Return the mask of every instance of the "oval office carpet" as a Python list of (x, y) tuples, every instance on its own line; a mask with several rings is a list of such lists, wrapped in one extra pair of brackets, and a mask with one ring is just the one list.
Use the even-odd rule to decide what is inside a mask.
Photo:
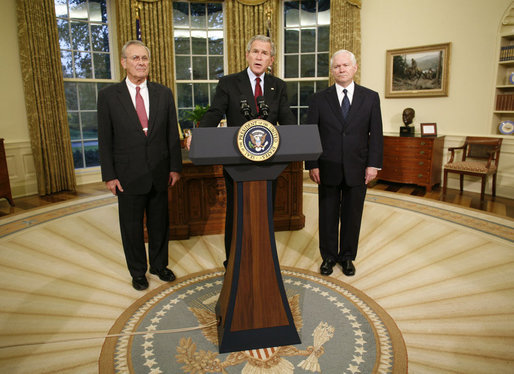
[[(108, 347), (109, 342), (119, 340), (105, 337), (111, 331), (181, 329), (207, 324), (212, 318), (212, 309), (224, 257), (223, 235), (213, 235), (170, 242), (170, 266), (179, 278), (169, 285), (150, 275), (148, 292), (137, 292), (131, 286), (120, 241), (116, 199), (108, 195), (59, 204), (0, 219), (0, 373), (99, 373), (99, 364), (132, 365), (135, 373), (182, 373), (184, 365), (194, 367), (203, 356), (223, 367), (226, 373), (284, 373), (273, 369), (301, 373), (316, 372), (318, 363), (322, 373), (358, 373), (391, 372), (386, 365), (407, 359), (408, 373), (513, 373), (514, 367), (514, 220), (407, 195), (370, 190), (366, 200), (355, 277), (345, 277), (338, 266), (330, 277), (317, 276), (320, 263), (317, 234), (317, 190), (306, 184), (304, 188), (304, 210), (306, 225), (303, 230), (276, 233), (277, 249), (290, 302), (300, 312), (302, 344), (294, 347), (244, 353), (231, 357), (218, 354), (211, 333), (204, 334), (199, 330), (139, 335), (128, 338), (126, 347)], [(265, 368), (259, 354), (277, 358)], [(167, 371), (180, 360), (180, 371)], [(349, 335), (353, 344), (342, 343)], [(131, 372), (120, 367), (116, 372)], [(402, 353), (402, 338), (406, 348)]]
[[(142, 334), (118, 339), (109, 338), (104, 345), (100, 359), (100, 373), (129, 372), (194, 373), (199, 367), (207, 372), (241, 373), (246, 372), (292, 374), (296, 367), (317, 372), (406, 373), (407, 358), (404, 342), (396, 325), (383, 309), (361, 292), (335, 279), (323, 278), (314, 273), (289, 268), (282, 271), (284, 283), (297, 328), (300, 333), (301, 345), (277, 347), (267, 349), (218, 354), (215, 307), (223, 282), (223, 271), (209, 272), (188, 277), (171, 286), (164, 285), (147, 294), (130, 307), (117, 321), (108, 334), (131, 334), (137, 332)], [(201, 330), (181, 332), (183, 326), (211, 325)]]

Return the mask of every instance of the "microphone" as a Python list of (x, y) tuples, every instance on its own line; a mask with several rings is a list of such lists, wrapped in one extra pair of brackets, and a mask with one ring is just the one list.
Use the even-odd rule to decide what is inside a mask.
[(251, 108), (248, 103), (247, 99), (243, 96), (241, 96), (240, 99), (240, 104), (241, 114), (243, 114), (246, 119), (249, 120), (252, 118)]
[(257, 104), (261, 118), (265, 120), (268, 117), (269, 113), (269, 107), (265, 102), (265, 100), (263, 96), (260, 96), (256, 98)]

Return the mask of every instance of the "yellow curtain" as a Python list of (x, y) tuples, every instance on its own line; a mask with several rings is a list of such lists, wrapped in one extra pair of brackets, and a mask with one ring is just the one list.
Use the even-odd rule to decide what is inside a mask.
[(54, 5), (54, 0), (17, 0), (17, 14), (19, 49), (29, 130), (38, 186), (39, 195), (44, 195), (65, 190), (75, 190), (76, 184), (70, 135), (67, 119), (66, 105), (58, 39), (58, 35)]
[[(361, 0), (331, 0), (330, 7), (330, 56), (338, 50), (343, 49), (351, 51), (356, 57), (358, 64), (360, 64), (361, 50), (361, 25), (360, 16)], [(360, 70), (359, 68), (354, 78), (357, 83), (360, 82)], [(330, 84), (334, 83), (333, 77), (330, 75)]]
[[(269, 26), (270, 35), (277, 49), (279, 48), (277, 34), (278, 36), (278, 19), (277, 15), (279, 8), (280, 0), (225, 0), (226, 12), (226, 17), (225, 26), (227, 34), (227, 42), (228, 73), (235, 73), (241, 71), (247, 66), (245, 54), (247, 41), (256, 34), (268, 35), (268, 28)], [(277, 62), (276, 60), (273, 67), (275, 71)]]
[(174, 63), (173, 40), (173, 0), (116, 0), (118, 40), (118, 49), (120, 57), (121, 55), (121, 48), (127, 41), (137, 39), (136, 28), (136, 21), (138, 14), (140, 19), (141, 41), (145, 43), (150, 50), (151, 55), (150, 80), (172, 88), (174, 87)]

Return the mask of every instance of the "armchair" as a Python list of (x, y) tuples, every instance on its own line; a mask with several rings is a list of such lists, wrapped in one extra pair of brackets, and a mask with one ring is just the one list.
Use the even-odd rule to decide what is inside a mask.
[[(447, 184), (447, 177), (449, 172), (459, 174), (460, 180), (460, 191), (463, 192), (463, 181), (464, 175), (468, 175), (481, 177), (481, 200), (484, 199), (486, 180), (487, 182), (487, 176), (492, 175), (492, 196), (496, 196), (496, 179), (500, 153), (502, 138), (474, 137), (466, 137), (464, 145), (459, 147), (452, 147), (448, 148), (450, 155), (450, 159), (444, 166), (443, 196), (446, 194)], [(456, 160), (456, 150), (462, 150), (462, 156), (461, 160)]]

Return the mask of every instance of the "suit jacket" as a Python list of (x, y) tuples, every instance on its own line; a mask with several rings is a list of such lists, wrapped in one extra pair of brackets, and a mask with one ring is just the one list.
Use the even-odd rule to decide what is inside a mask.
[(170, 89), (157, 83), (147, 82), (150, 112), (147, 137), (144, 133), (125, 81), (106, 87), (99, 92), (97, 106), (99, 149), (103, 182), (117, 178), (120, 182), (125, 194), (143, 194), (149, 192), (152, 186), (161, 191), (168, 189), (169, 172), (173, 171), (180, 172), (182, 167), (181, 151), (175, 107), (173, 95)]
[(322, 91), (318, 92), (311, 97), (306, 123), (318, 125), (323, 151), (318, 160), (306, 162), (306, 169), (320, 168), (321, 183), (328, 185), (339, 185), (343, 180), (343, 175), (347, 185), (354, 186), (364, 183), (366, 166), (382, 168), (383, 146), (383, 140), (382, 123), (379, 97), (376, 92), (356, 84), (350, 111), (345, 121), (343, 118), (341, 108), (338, 99), (335, 84)]
[[(241, 126), (248, 121), (241, 112), (240, 107), (241, 99), (246, 99), (251, 108), (253, 113), (257, 113), (253, 92), (249, 77), (246, 69), (241, 72), (225, 76), (220, 79), (216, 88), (216, 92), (210, 108), (205, 114), (199, 125), (201, 127), (216, 127), (225, 114), (228, 126)], [(279, 123), (283, 125), (291, 125), (296, 124), (296, 120), (289, 107), (286, 83), (280, 79), (269, 74), (265, 74), (264, 79), (264, 98), (266, 103), (269, 107), (269, 113), (267, 121), (275, 125)]]

